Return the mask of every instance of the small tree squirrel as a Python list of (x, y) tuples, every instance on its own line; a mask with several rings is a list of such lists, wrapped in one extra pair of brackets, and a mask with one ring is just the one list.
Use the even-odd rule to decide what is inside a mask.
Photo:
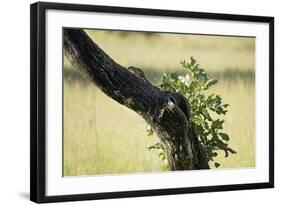
[(144, 73), (140, 68), (136, 68), (136, 67), (131, 66), (127, 68), (127, 69), (138, 77), (144, 80), (146, 80)]

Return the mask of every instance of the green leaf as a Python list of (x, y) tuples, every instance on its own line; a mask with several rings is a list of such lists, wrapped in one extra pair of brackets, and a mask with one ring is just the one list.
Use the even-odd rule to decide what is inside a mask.
[(155, 143), (155, 144), (148, 147), (146, 148), (149, 150), (156, 149), (160, 150), (158, 149), (164, 150), (164, 146), (160, 143)]
[(212, 119), (208, 112), (206, 108), (202, 108), (202, 113), (204, 117), (210, 121), (212, 121)]
[(220, 165), (220, 163), (215, 162), (214, 165), (217, 169)]
[(216, 109), (216, 113), (220, 115), (221, 114), (225, 114), (227, 112), (225, 111), (224, 111), (222, 107), (217, 107)]
[(229, 141), (230, 138), (229, 138), (228, 134), (224, 133), (219, 133), (219, 134), (223, 140), (228, 141)]
[(223, 129), (223, 126), (222, 126), (224, 122), (224, 120), (220, 120), (218, 119), (214, 121), (213, 120), (211, 127), (212, 130), (219, 129)]
[(202, 126), (195, 124), (194, 123), (194, 128), (197, 135), (202, 136), (204, 132), (204, 128)]
[(176, 80), (178, 80), (178, 74), (174, 73), (173, 73), (170, 75), (171, 79)]
[(220, 105), (222, 100), (222, 98), (218, 95), (216, 95), (216, 100), (215, 105), (216, 107)]
[(225, 105), (221, 105), (226, 108), (230, 106), (229, 104), (223, 104)]
[(191, 60), (191, 64), (190, 62), (191, 66), (192, 66), (196, 64), (196, 61), (194, 57), (193, 56), (189, 59)]
[(212, 109), (211, 107), (213, 107), (215, 102), (216, 102), (216, 98), (214, 98), (214, 94), (212, 94), (208, 96), (206, 100), (206, 102), (207, 106), (211, 108)]
[(163, 164), (161, 167), (162, 171), (168, 171), (169, 169), (169, 168), (168, 164)]
[(146, 129), (147, 135), (148, 136), (152, 136), (154, 133), (151, 127), (149, 127)]
[(212, 155), (214, 157), (216, 157), (218, 155), (217, 152), (213, 152)]
[(165, 150), (164, 152), (163, 150), (159, 155), (159, 156), (161, 159), (163, 161), (167, 159), (166, 154)]
[(205, 84), (204, 90), (205, 90), (209, 89), (212, 85), (216, 84), (218, 81), (213, 79), (209, 79)]

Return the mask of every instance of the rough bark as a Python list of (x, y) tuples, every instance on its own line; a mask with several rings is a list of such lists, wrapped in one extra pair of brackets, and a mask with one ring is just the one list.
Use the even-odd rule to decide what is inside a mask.
[(194, 133), (190, 120), (190, 107), (186, 98), (180, 94), (168, 92), (163, 92), (149, 82), (145, 77), (141, 69), (132, 67), (126, 68), (121, 66), (112, 59), (96, 44), (92, 40), (83, 30), (77, 29), (64, 29), (64, 50), (71, 63), (78, 68), (97, 86), (109, 97), (139, 114), (143, 117), (146, 122), (150, 124), (152, 128), (162, 142), (167, 152), (167, 157), (170, 170), (181, 170), (208, 169), (209, 167), (205, 152)]

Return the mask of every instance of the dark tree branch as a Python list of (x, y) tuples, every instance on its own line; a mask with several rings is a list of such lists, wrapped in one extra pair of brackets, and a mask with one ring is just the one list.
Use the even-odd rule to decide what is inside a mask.
[(146, 79), (142, 70), (138, 68), (130, 67), (127, 69), (118, 64), (113, 60), (100, 48), (92, 40), (83, 30), (75, 29), (64, 29), (64, 50), (71, 63), (81, 70), (82, 72), (108, 96), (116, 101), (141, 115), (151, 126), (164, 145), (167, 152), (167, 156), (170, 170), (208, 169), (209, 167), (205, 152), (194, 133), (190, 120), (190, 107), (186, 98), (179, 94), (168, 92), (161, 92), (158, 88), (154, 86)]

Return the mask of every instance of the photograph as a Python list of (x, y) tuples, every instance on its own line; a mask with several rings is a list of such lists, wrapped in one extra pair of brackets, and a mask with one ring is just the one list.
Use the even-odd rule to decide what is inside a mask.
[(30, 123), (30, 200), (38, 203), (169, 195), (270, 188), (274, 188), (274, 17), (193, 11), (78, 4), (37, 2), (30, 6)]
[(63, 27), (62, 71), (63, 133), (62, 141), (63, 147), (63, 177), (132, 174), (158, 173), (176, 171), (234, 169), (256, 168), (256, 89), (255, 85), (256, 41), (256, 36), (238, 36), (191, 33), (182, 33), (101, 29), (97, 28), (73, 28)]

